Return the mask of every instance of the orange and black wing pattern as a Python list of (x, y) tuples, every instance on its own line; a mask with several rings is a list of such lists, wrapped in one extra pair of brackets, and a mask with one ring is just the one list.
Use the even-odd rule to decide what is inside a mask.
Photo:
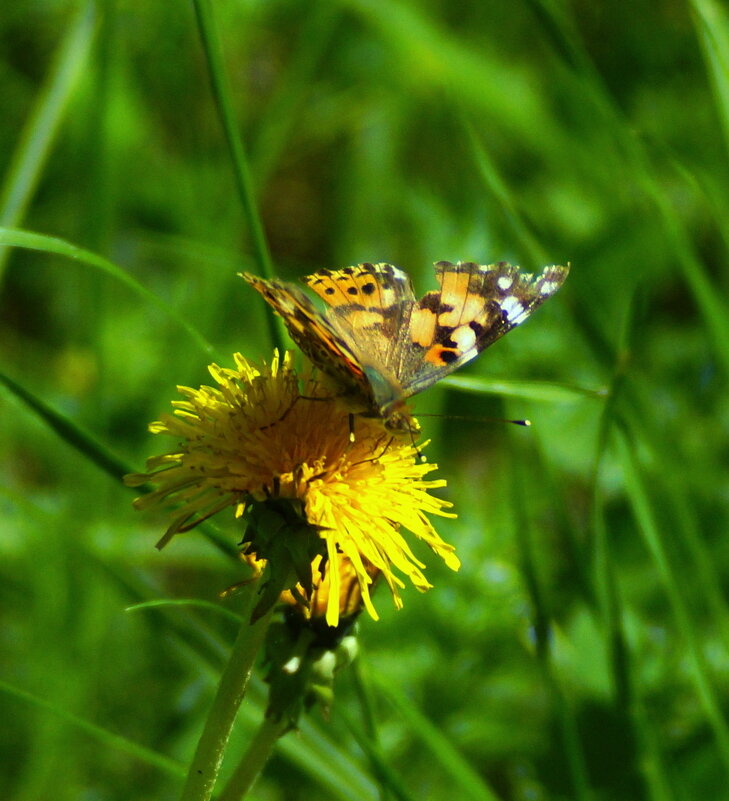
[(561, 266), (546, 267), (539, 275), (534, 276), (504, 262), (483, 266), (472, 262), (439, 262), (434, 266), (440, 289), (426, 294), (413, 308), (409, 321), (409, 342), (403, 353), (400, 374), (404, 398), (420, 392), (473, 358), (508, 332), (525, 321), (538, 306), (554, 294), (565, 281), (570, 268)]

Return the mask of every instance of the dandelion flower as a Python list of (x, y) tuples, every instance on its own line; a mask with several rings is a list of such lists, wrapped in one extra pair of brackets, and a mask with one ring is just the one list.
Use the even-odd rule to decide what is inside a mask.
[[(446, 510), (451, 504), (430, 494), (429, 490), (445, 486), (444, 479), (425, 479), (438, 466), (419, 461), (414, 444), (393, 436), (379, 419), (351, 415), (343, 398), (337, 398), (311, 374), (296, 375), (290, 353), (258, 368), (236, 353), (236, 370), (212, 365), (208, 368), (217, 386), (177, 387), (186, 400), (172, 402), (175, 412), (150, 425), (150, 432), (172, 435), (179, 441), (176, 450), (148, 459), (146, 473), (127, 476), (124, 481), (134, 487), (150, 481), (157, 489), (135, 501), (138, 510), (162, 505), (174, 507), (173, 519), (158, 547), (165, 545), (175, 534), (188, 530), (226, 507), (233, 507), (236, 518), (255, 507), (278, 512), (282, 502), (289, 502), (318, 538), (320, 562), (326, 587), (326, 623), (336, 627), (340, 616), (342, 562), (356, 577), (362, 604), (374, 619), (378, 617), (369, 594), (374, 575), (382, 574), (399, 609), (403, 574), (422, 592), (432, 587), (423, 574), (424, 565), (414, 554), (401, 531), (406, 530), (425, 543), (455, 571), (461, 566), (453, 547), (439, 537), (427, 515), (454, 516)], [(244, 535), (244, 544), (253, 557), (266, 559), (273, 569), (272, 556), (255, 536)], [(268, 532), (271, 541), (284, 541), (292, 536), (291, 526)], [(286, 586), (295, 593), (300, 576)]]

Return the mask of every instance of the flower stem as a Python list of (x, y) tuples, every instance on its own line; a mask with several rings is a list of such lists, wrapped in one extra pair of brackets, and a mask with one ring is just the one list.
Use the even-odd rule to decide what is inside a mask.
[(262, 723), (259, 729), (224, 788), (218, 797), (216, 801), (241, 801), (253, 784), (269, 758), (278, 739), (291, 728), (289, 723), (283, 718), (276, 722), (266, 718)]
[(186, 782), (179, 801), (207, 801), (211, 798), (230, 733), (240, 704), (244, 696), (253, 665), (271, 618), (271, 609), (254, 624), (250, 624), (250, 616), (256, 596), (257, 583), (249, 586), (243, 613), (243, 622), (231, 652), (229, 660), (222, 673), (219, 684), (194, 756), (189, 766)]

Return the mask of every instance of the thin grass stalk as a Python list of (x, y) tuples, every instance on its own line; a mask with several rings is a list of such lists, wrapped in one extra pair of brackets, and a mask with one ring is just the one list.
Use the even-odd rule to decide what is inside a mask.
[(574, 713), (552, 665), (550, 641), (551, 618), (537, 570), (530, 534), (531, 524), (524, 499), (528, 497), (522, 473), (521, 460), (516, 459), (511, 466), (512, 507), (515, 517), (515, 534), (521, 559), (521, 566), (533, 610), (533, 624), (537, 660), (555, 706), (562, 741), (575, 797), (579, 801), (593, 801), (593, 793), (589, 783), (589, 775), (578, 728)]
[(653, 730), (637, 691), (631, 655), (626, 640), (623, 624), (623, 606), (608, 545), (608, 539), (602, 502), (600, 497), (598, 476), (594, 487), (592, 509), (595, 544), (594, 565), (602, 620), (607, 632), (606, 636), (613, 680), (614, 705), (618, 718), (624, 717), (629, 723), (631, 729), (630, 734), (636, 746), (634, 761), (643, 781), (646, 797), (652, 801), (673, 801), (672, 785)]
[(476, 165), (478, 173), (484, 184), (497, 201), (499, 206), (512, 229), (522, 249), (526, 251), (533, 263), (542, 265), (548, 262), (549, 258), (545, 249), (528, 226), (519, 210), (518, 205), (505, 181), (501, 177), (497, 168), (477, 134), (472, 123), (461, 113), (462, 124), (466, 132), (473, 159)]
[(570, 513), (568, 502), (563, 486), (554, 474), (538, 427), (532, 427), (528, 433), (534, 442), (534, 463), (539, 472), (539, 482), (545, 493), (550, 499), (556, 527), (562, 534), (562, 540), (566, 549), (565, 558), (571, 571), (577, 578), (576, 596), (581, 596), (589, 607), (594, 608), (597, 604), (595, 588), (591, 577), (587, 546), (581, 536), (581, 531)]
[[(372, 691), (367, 676), (363, 672), (361, 659), (357, 659), (350, 668), (353, 683), (360, 711), (359, 719), (364, 730), (364, 735), (381, 755), (380, 739), (375, 711), (375, 705)], [(381, 792), (381, 801), (389, 801), (391, 795), (386, 778), (380, 769), (378, 760), (371, 760), (370, 762), (373, 772), (380, 784)]]
[(602, 621), (605, 626), (614, 696), (614, 707), (618, 718), (624, 717), (630, 728), (629, 734), (636, 746), (635, 763), (643, 781), (646, 797), (654, 801), (672, 801), (671, 781), (657, 743), (657, 739), (648, 719), (637, 689), (637, 679), (623, 624), (624, 610), (618, 584), (616, 567), (611, 557), (600, 482), (602, 465), (610, 443), (613, 430), (619, 423), (619, 408), (635, 401), (634, 386), (627, 381), (633, 343), (640, 330), (641, 291), (638, 286), (630, 298), (616, 351), (615, 362), (605, 405), (601, 414), (591, 482), (592, 490), (592, 520), (594, 543), (593, 568)]
[[(46, 82), (39, 93), (37, 99), (24, 127), (7, 171), (5, 180), (0, 191), (0, 226), (14, 227), (21, 222), (44, 168), (69, 103), (83, 74), (94, 38), (96, 25), (96, 3), (90, 0), (82, 6), (73, 18), (50, 69)], [(0, 286), (2, 281), (10, 248), (0, 246)]]
[(540, 17), (549, 20), (549, 28), (559, 45), (558, 50), (585, 91), (585, 99), (590, 101), (607, 126), (612, 130), (627, 160), (635, 182), (657, 211), (676, 263), (681, 270), (713, 339), (717, 358), (721, 360), (725, 374), (729, 376), (729, 311), (725, 300), (709, 278), (690, 236), (664, 189), (655, 179), (649, 153), (641, 140), (635, 136), (633, 127), (627, 120), (605, 84), (577, 32), (577, 27), (568, 17), (567, 7), (544, 0), (533, 0), (534, 6), (539, 8)]
[(371, 738), (346, 712), (340, 708), (337, 713), (344, 721), (357, 742), (368, 758), (373, 774), (379, 784), (380, 796), (379, 801), (386, 801), (391, 798), (401, 801), (417, 801), (408, 790), (406, 784), (391, 766), (385, 754), (378, 743)]
[(604, 519), (600, 481), (602, 465), (609, 446), (612, 431), (616, 423), (618, 408), (629, 388), (626, 379), (633, 339), (637, 329), (639, 301), (639, 292), (635, 290), (628, 303), (615, 352), (613, 367), (605, 403), (600, 416), (596, 447), (590, 483), (592, 491), (593, 555), (593, 575), (603, 623), (606, 627), (615, 704), (617, 710), (629, 710), (633, 700), (633, 687), (629, 652), (622, 623), (623, 613), (614, 567), (610, 554), (607, 531)]
[[(111, 123), (111, 113), (114, 83), (118, 71), (117, 24), (117, 0), (105, 0), (103, 12), (100, 16), (97, 44), (95, 48), (95, 69), (91, 74), (91, 98), (88, 105), (85, 151), (89, 153), (87, 187), (84, 198), (85, 210), (85, 233), (84, 242), (94, 251), (108, 253), (115, 205), (111, 194), (116, 188), (113, 179), (111, 143), (113, 136), (113, 129)], [(85, 291), (90, 294), (101, 289), (92, 281)], [(91, 303), (90, 310), (102, 313)]]
[[(686, 482), (682, 476), (673, 471), (661, 469), (651, 475), (651, 485), (662, 490), (662, 500), (671, 511), (670, 517), (675, 522), (677, 535), (693, 562), (706, 604), (724, 642), (725, 649), (729, 654), (729, 607), (722, 588), (720, 578), (705, 542), (701, 536), (700, 523), (701, 517), (692, 507)], [(651, 401), (647, 394), (647, 388), (637, 384), (633, 388), (632, 398), (634, 410), (628, 419), (632, 429), (639, 430), (642, 444), (655, 455), (655, 463), (659, 465), (684, 464), (688, 458), (677, 449), (676, 445), (680, 440), (678, 433), (667, 432), (665, 425), (658, 426), (653, 414)]]
[(58, 412), (46, 403), (37, 395), (28, 390), (9, 376), (0, 371), (0, 383), (35, 413), (52, 430), (103, 471), (119, 481), (124, 474), (131, 471), (127, 465), (91, 434), (74, 421)]
[(287, 65), (286, 70), (274, 94), (265, 109), (257, 136), (252, 144), (250, 160), (256, 187), (261, 191), (278, 161), (293, 128), (300, 110), (315, 84), (316, 71), (321, 64), (327, 49), (331, 43), (334, 31), (342, 15), (340, 10), (329, 2), (309, 4), (306, 8), (307, 17), (302, 24), (296, 48)]
[(688, 0), (693, 12), (694, 25), (706, 67), (707, 74), (713, 90), (718, 115), (721, 121), (727, 155), (729, 156), (729, 16), (725, 5), (714, 0)]
[(694, 682), (700, 701), (714, 734), (724, 769), (729, 777), (729, 729), (710, 678), (708, 666), (677, 579), (669, 560), (641, 474), (633, 444), (634, 440), (622, 425), (616, 432), (616, 441), (625, 477), (626, 492), (645, 542), (661, 577), (678, 630), (687, 644)]
[[(212, 90), (232, 160), (234, 180), (248, 225), (255, 258), (261, 275), (267, 278), (273, 278), (274, 274), (270, 253), (256, 203), (249, 166), (241, 136), (237, 124), (226, 74), (223, 66), (222, 49), (213, 8), (209, 0), (193, 0), (198, 28), (209, 71)], [(266, 313), (272, 345), (283, 353), (285, 341), (282, 322), (268, 309)]]

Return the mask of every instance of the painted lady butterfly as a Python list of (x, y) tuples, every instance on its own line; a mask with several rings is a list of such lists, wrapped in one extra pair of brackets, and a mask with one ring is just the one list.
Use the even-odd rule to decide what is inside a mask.
[(265, 280), (246, 273), (240, 275), (281, 315), (293, 339), (316, 366), (337, 380), (345, 391), (363, 404), (365, 414), (382, 417), (390, 430), (418, 432), (405, 406), (406, 399), (423, 390), (461, 366), (526, 319), (541, 304), (561, 287), (570, 268), (562, 266), (548, 266), (536, 277), (504, 262), (483, 266), (470, 262), (453, 263), (442, 261), (434, 265), (440, 288), (416, 300), (408, 274), (389, 264), (363, 264), (334, 271), (324, 269), (304, 278), (304, 283), (327, 303), (327, 309), (322, 314), (299, 288), (286, 282)]

